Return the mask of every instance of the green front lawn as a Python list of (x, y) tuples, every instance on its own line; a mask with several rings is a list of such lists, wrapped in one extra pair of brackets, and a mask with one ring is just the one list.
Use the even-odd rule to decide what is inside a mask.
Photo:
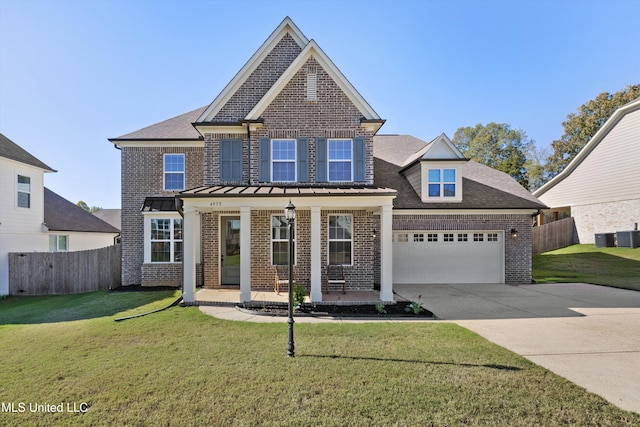
[(627, 289), (640, 290), (640, 248), (597, 248), (592, 244), (585, 244), (581, 245), (575, 245), (533, 256), (533, 278), (537, 283), (558, 282), (567, 283), (580, 282), (605, 285)]
[[(11, 298), (0, 301), (0, 394), (5, 410), (8, 403), (25, 404), (25, 413), (0, 412), (0, 425), (129, 425), (133, 426), (188, 425), (254, 426), (259, 425), (324, 426), (498, 425), (513, 426), (596, 425), (623, 426), (640, 425), (640, 415), (624, 411), (564, 379), (454, 324), (437, 322), (346, 324), (295, 324), (296, 359), (286, 358), (287, 323), (267, 324), (222, 321), (203, 314), (196, 308), (175, 307), (152, 315), (116, 323), (113, 318), (166, 306), (178, 295), (171, 292), (113, 293), (98, 292), (81, 296), (30, 298)], [(70, 408), (84, 408), (83, 402), (89, 406), (88, 413), (30, 413), (30, 404), (71, 404)]]

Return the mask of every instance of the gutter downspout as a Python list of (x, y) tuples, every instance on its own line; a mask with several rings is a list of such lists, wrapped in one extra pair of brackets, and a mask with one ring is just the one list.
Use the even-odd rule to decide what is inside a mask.
[(259, 119), (255, 120), (243, 120), (242, 123), (246, 124), (247, 128), (248, 152), (248, 168), (247, 166), (248, 172), (247, 185), (251, 185), (251, 132), (250, 128), (251, 124), (258, 123), (262, 123), (265, 121), (262, 119)]

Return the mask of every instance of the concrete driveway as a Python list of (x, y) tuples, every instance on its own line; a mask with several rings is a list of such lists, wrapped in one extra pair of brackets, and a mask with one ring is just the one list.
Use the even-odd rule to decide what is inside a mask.
[(583, 284), (544, 284), (513, 286), (497, 284), (464, 284), (460, 285), (394, 285), (395, 292), (406, 299), (419, 300), (440, 319), (454, 322), (566, 378), (589, 391), (600, 395), (621, 408), (640, 413), (640, 292)]

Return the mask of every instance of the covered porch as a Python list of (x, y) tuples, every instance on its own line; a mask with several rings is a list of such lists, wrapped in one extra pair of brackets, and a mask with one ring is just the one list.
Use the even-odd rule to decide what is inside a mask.
[[(278, 259), (277, 249), (282, 250), (282, 243), (274, 236), (278, 230), (273, 224), (278, 215), (284, 215), (284, 209), (290, 201), (296, 206), (296, 219), (294, 225), (294, 274), (297, 283), (305, 284), (310, 302), (319, 303), (328, 299), (332, 301), (348, 301), (368, 300), (376, 302), (393, 302), (392, 269), (392, 202), (396, 192), (390, 189), (375, 187), (337, 188), (304, 187), (216, 186), (198, 188), (181, 193), (177, 198), (180, 212), (184, 219), (183, 254), (183, 296), (185, 303), (190, 304), (205, 300), (207, 295), (247, 302), (278, 296), (274, 301), (287, 297), (286, 291), (277, 295), (273, 287), (274, 270)], [(348, 257), (342, 260), (335, 257), (337, 247), (331, 223), (337, 215), (348, 217), (348, 236), (343, 236), (348, 248)], [(346, 294), (334, 291), (326, 292), (325, 287), (328, 265), (343, 265), (347, 279)], [(374, 263), (380, 268), (379, 291), (374, 291)], [(195, 291), (199, 279), (204, 283), (205, 291), (215, 290), (219, 293)], [(374, 259), (374, 234), (380, 250), (379, 259)], [(196, 278), (201, 270), (204, 279)], [(232, 247), (232, 251), (225, 250), (225, 245)], [(380, 217), (374, 222), (373, 215)]]

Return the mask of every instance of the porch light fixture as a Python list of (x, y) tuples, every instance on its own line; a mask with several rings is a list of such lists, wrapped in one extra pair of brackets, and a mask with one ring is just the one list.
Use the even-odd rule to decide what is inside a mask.
[(374, 226), (372, 233), (372, 237), (374, 240), (377, 236), (377, 231), (375, 227)]
[(510, 233), (511, 238), (513, 239), (517, 239), (518, 235), (518, 231), (514, 228), (511, 228)]
[(292, 203), (290, 199), (288, 204), (285, 208), (285, 215), (288, 225), (288, 283), (289, 287), (288, 302), (288, 338), (287, 357), (294, 357), (294, 332), (293, 327), (294, 323), (293, 314), (293, 236), (294, 224), (296, 216), (295, 206)]

